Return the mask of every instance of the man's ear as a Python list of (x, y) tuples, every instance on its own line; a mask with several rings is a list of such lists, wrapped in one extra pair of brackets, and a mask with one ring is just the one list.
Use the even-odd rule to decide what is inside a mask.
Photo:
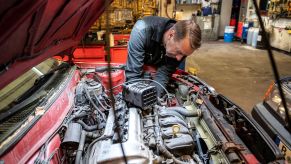
[(171, 37), (173, 37), (175, 35), (176, 31), (172, 29), (171, 28), (169, 35)]

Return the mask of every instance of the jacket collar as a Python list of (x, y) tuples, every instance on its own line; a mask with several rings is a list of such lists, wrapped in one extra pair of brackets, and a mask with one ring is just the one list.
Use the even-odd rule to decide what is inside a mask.
[(177, 22), (176, 21), (172, 19), (169, 19), (166, 23), (160, 22), (158, 26), (159, 27), (156, 27), (153, 33), (151, 40), (153, 40), (157, 42), (162, 43), (163, 34), (164, 34), (167, 28), (167, 26), (173, 23), (173, 24)]

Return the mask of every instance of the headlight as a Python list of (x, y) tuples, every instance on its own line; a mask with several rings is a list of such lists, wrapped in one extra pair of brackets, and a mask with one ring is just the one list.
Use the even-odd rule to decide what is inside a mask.
[[(281, 104), (278, 108), (277, 112), (278, 112), (281, 117), (285, 120), (286, 119), (286, 115), (283, 105)], [(287, 103), (287, 109), (288, 107), (287, 111), (288, 109), (289, 119), (291, 116), (291, 103), (289, 103), (291, 102)]]
[(276, 94), (272, 97), (272, 101), (277, 104), (281, 104), (282, 99), (280, 97), (278, 94)]
[[(286, 114), (283, 106), (281, 96), (280, 98), (279, 92), (276, 85), (272, 85), (268, 90), (266, 95), (265, 96), (265, 101), (271, 108), (272, 109), (284, 120), (286, 119)], [(290, 90), (287, 89), (283, 87), (283, 90), (285, 97), (287, 105), (287, 108), (288, 112), (290, 118), (291, 116), (291, 94)]]

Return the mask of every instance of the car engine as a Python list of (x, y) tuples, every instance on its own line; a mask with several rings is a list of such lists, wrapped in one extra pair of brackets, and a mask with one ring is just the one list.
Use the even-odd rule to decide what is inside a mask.
[[(63, 127), (63, 140), (61, 146), (65, 153), (69, 163), (73, 162), (78, 163), (82, 161), (85, 163), (122, 163), (126, 159), (128, 163), (181, 163), (185, 162), (190, 163), (197, 163), (197, 154), (195, 154), (196, 145), (193, 138), (193, 130), (186, 117), (201, 117), (201, 110), (188, 110), (182, 106), (169, 107), (157, 97), (155, 87), (144, 81), (140, 81), (123, 86), (123, 92), (114, 96), (114, 112), (111, 106), (112, 103), (105, 91), (105, 89), (100, 82), (91, 78), (84, 77), (79, 83), (76, 88), (75, 104)], [(123, 151), (121, 148), (122, 143)]]
[[(242, 114), (236, 111), (236, 106), (217, 95), (213, 88), (193, 76), (185, 75), (173, 75), (171, 81), (167, 87), (165, 96), (161, 97), (157, 97), (155, 86), (150, 84), (153, 80), (145, 79), (141, 79), (131, 83), (124, 83), (122, 92), (115, 94), (113, 98), (109, 98), (109, 89), (103, 85), (101, 80), (93, 74), (83, 76), (75, 90), (75, 102), (59, 133), (62, 139), (61, 147), (65, 157), (64, 161), (68, 163), (88, 163), (92, 164), (99, 163), (179, 163), (241, 163), (247, 160), (252, 160), (250, 154), (254, 153), (259, 160), (266, 161), (271, 161), (277, 158), (270, 155), (271, 149), (263, 146), (264, 154), (258, 154), (262, 150), (249, 151), (248, 147), (250, 147), (256, 142), (263, 145), (263, 140), (246, 122)], [(268, 154), (270, 159), (265, 158)]]

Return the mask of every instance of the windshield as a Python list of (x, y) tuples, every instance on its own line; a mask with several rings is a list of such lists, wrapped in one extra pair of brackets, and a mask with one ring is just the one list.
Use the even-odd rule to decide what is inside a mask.
[(56, 93), (60, 92), (62, 82), (69, 76), (71, 66), (67, 63), (50, 58), (34, 67), (2, 89), (0, 93), (0, 154), (15, 142), (16, 142), (19, 136), (24, 134), (27, 128), (31, 127), (34, 122), (38, 120), (38, 117), (35, 117), (37, 113), (38, 109), (44, 109), (43, 113), (47, 108), (41, 108), (46, 106), (49, 99), (55, 95)]
[(3, 112), (11, 107), (16, 103), (20, 101), (21, 96), (34, 86), (35, 82), (35, 80), (52, 70), (54, 69), (61, 64), (61, 62), (57, 60), (51, 58), (44, 61), (31, 69), (5, 87), (0, 91), (0, 113)]

